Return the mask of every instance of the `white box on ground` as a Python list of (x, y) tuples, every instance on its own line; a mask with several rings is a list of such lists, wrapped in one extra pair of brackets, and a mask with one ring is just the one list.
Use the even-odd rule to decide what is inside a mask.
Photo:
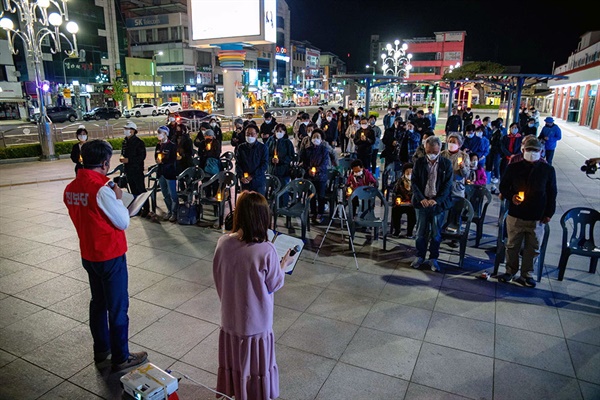
[(131, 371), (120, 378), (121, 383), (125, 392), (137, 400), (164, 400), (178, 389), (178, 380), (174, 377), (151, 363), (147, 363)]

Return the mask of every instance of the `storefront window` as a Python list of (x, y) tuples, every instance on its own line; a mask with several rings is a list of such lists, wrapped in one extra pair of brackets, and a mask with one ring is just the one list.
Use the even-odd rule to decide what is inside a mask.
[(18, 104), (16, 103), (4, 102), (0, 102), (0, 120), (17, 120), (21, 119), (19, 111)]

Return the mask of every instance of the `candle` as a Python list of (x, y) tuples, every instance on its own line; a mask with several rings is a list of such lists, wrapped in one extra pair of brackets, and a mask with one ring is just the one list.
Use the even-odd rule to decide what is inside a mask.
[(216, 200), (219, 201), (223, 200), (222, 199), (222, 193), (220, 192), (218, 192), (216, 196)]
[(211, 142), (208, 142), (206, 145), (206, 150), (209, 150), (207, 151), (211, 150)]
[(79, 163), (83, 163), (83, 159), (81, 155), (79, 157)]
[(457, 159), (458, 164), (462, 163), (463, 161), (463, 157), (459, 156)]
[(277, 150), (275, 147), (274, 152), (274, 157), (272, 157), (276, 160), (278, 160), (278, 157)]
[(347, 195), (349, 196), (351, 195), (353, 190), (351, 189), (353, 188), (349, 187), (347, 189)]
[(364, 133), (361, 133), (361, 137), (360, 135), (361, 140), (363, 140), (363, 142), (366, 138)]
[(246, 172), (243, 173), (243, 178), (248, 178), (249, 176), (250, 175)]
[(310, 170), (310, 171), (313, 175), (316, 174), (316, 167), (312, 167)]
[(402, 198), (398, 197), (396, 199), (396, 205), (400, 205), (401, 203), (401, 199)]
[(524, 191), (519, 191), (517, 197), (518, 200), (522, 202), (523, 200), (524, 202)]
[(157, 157), (158, 162), (162, 162), (163, 158), (163, 153), (159, 153), (158, 152)]

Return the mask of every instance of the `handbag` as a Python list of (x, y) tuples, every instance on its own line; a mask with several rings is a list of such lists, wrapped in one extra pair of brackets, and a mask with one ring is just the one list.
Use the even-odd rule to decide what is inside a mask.
[(207, 159), (206, 164), (204, 170), (206, 173), (212, 176), (220, 172), (220, 168), (221, 166), (219, 160), (215, 158), (211, 157)]
[(177, 219), (179, 224), (184, 225), (193, 225), (197, 223), (199, 214), (199, 210), (198, 205), (188, 202), (179, 205), (177, 212)]
[(233, 228), (233, 220), (234, 212), (232, 209), (227, 215), (224, 220), (224, 226), (226, 231), (231, 231)]

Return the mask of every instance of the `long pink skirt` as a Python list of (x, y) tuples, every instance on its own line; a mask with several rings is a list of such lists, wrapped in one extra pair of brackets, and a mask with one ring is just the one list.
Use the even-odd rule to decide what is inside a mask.
[(275, 355), (275, 341), (273, 332), (269, 331), (251, 336), (236, 336), (221, 329), (219, 337), (219, 364), (216, 390), (229, 396), (234, 395), (236, 400), (265, 400), (274, 399), (279, 396), (279, 378)]

